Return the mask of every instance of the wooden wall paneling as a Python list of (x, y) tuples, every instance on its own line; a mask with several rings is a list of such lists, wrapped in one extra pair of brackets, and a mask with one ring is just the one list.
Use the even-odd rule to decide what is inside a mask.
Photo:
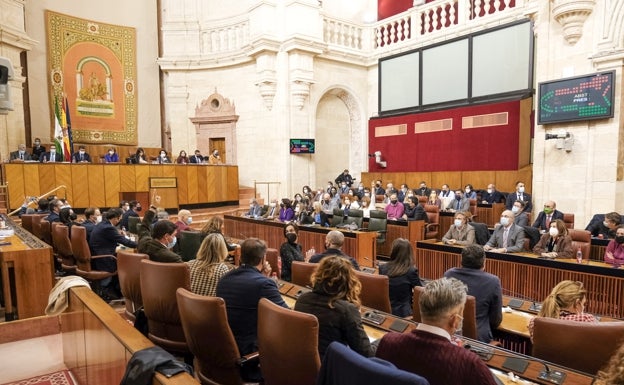
[(461, 186), (462, 190), (467, 184), (471, 184), (475, 190), (483, 190), (487, 189), (487, 184), (494, 183), (496, 174), (495, 171), (462, 171), (462, 181)]
[(230, 201), (238, 201), (239, 197), (239, 191), (238, 166), (230, 166), (226, 168), (227, 176), (227, 196), (225, 200)]
[[(97, 171), (94, 168), (103, 166), (96, 166), (85, 164), (77, 164), (70, 168), (72, 197), (69, 202), (74, 207), (88, 207), (90, 201), (94, 198), (90, 196), (91, 179), (90, 175), (97, 175)], [(103, 198), (103, 186), (102, 173), (99, 174), (99, 187), (96, 188), (100, 191), (99, 195)], [(95, 192), (95, 185), (94, 187), (94, 194)]]
[(220, 185), (219, 187), (220, 181), (213, 169), (219, 166), (204, 166), (208, 168), (207, 172), (206, 191), (208, 201), (216, 201), (218, 197), (217, 191), (219, 191)]
[[(53, 165), (54, 171), (55, 181), (52, 187), (53, 188), (63, 185), (67, 186), (65, 198), (73, 205), (74, 196), (77, 194), (73, 190), (75, 186), (73, 186), (72, 173), (72, 165), (68, 163), (66, 164), (59, 164), (57, 163)], [(63, 190), (58, 190), (55, 194), (58, 198), (63, 198)]]
[[(136, 172), (140, 169), (143, 171), (149, 167), (149, 166), (122, 165), (119, 165), (119, 184), (120, 192), (133, 192), (137, 191), (136, 186)], [(119, 197), (116, 198), (119, 200)]]
[[(37, 195), (36, 190), (32, 190), (34, 194), (28, 194), (28, 184), (25, 182), (27, 177), (23, 172), (25, 168), (22, 164), (10, 164), (3, 164), (5, 177), (7, 181), (10, 180), (14, 182), (8, 184), (9, 202), (8, 202), (10, 210), (15, 209), (21, 206), (24, 200), (25, 196)], [(38, 178), (34, 180), (38, 182)]]
[[(87, 200), (83, 206), (75, 205), (78, 207), (90, 207), (88, 206), (102, 207), (106, 207), (106, 195), (109, 184), (106, 182), (110, 182), (105, 179), (104, 170), (107, 167), (115, 167), (115, 165), (92, 164), (88, 166), (88, 195), (86, 196)], [(118, 187), (118, 184), (114, 185)]]
[(201, 165), (203, 166), (191, 166), (196, 169), (197, 173), (197, 196), (198, 202), (204, 202), (208, 201), (208, 193), (209, 167)]
[(190, 167), (178, 167), (175, 171), (175, 175), (177, 182), (177, 191), (178, 201), (180, 205), (184, 205), (190, 203), (189, 198), (189, 193), (193, 188), (188, 185), (193, 184), (194, 183), (189, 176), (191, 172)]
[[(39, 176), (39, 180), (40, 190), (42, 194), (46, 192), (51, 190), (57, 186), (55, 174), (55, 168), (53, 164), (38, 164), (39, 173), (38, 171)], [(71, 186), (66, 186), (69, 188)]]
[(429, 188), (441, 189), (443, 184), (447, 184), (450, 189), (464, 188), (461, 185), (461, 172), (450, 171), (448, 172), (440, 172), (432, 173), (432, 184)]
[[(131, 170), (132, 166), (112, 164), (103, 165), (103, 189), (105, 200), (101, 207), (118, 207), (120, 200), (120, 192), (123, 191), (122, 186), (122, 177), (130, 177), (134, 178), (134, 172)], [(124, 185), (130, 186), (130, 184), (126, 178)]]
[(162, 176), (165, 177), (176, 177), (176, 171), (175, 171), (177, 166), (172, 164), (164, 164), (166, 165), (161, 165), (162, 171)]
[(409, 173), (405, 173), (405, 178), (404, 176), (405, 181), (411, 189), (416, 189), (420, 187), (420, 182), (425, 181), (430, 188), (431, 184), (431, 172), (411, 172)]
[(382, 181), (382, 186), (385, 190), (387, 183), (393, 183), (394, 188), (398, 190), (400, 186), (400, 184), (404, 183), (405, 177), (405, 173), (403, 172), (394, 172), (390, 173), (384, 173)]
[(144, 192), (149, 190), (149, 181), (150, 173), (152, 170), (152, 166), (135, 166), (135, 172), (134, 189), (128, 191)]
[(151, 164), (146, 167), (149, 171), (149, 176), (152, 177), (163, 177), (164, 175), (163, 170), (164, 172), (162, 165), (158, 164)]

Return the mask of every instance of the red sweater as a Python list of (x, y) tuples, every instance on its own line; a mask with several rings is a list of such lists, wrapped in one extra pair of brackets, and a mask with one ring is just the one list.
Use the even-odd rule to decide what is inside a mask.
[(453, 344), (446, 338), (425, 331), (415, 330), (409, 333), (388, 333), (381, 340), (377, 349), (376, 356), (391, 362), (401, 369), (423, 376), (433, 385), (496, 385), (493, 375), (485, 364), (476, 354), (464, 348)]

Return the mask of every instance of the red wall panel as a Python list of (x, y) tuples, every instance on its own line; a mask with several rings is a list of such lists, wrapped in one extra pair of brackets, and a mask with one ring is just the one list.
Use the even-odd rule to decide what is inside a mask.
[(395, 15), (405, 11), (411, 8), (414, 0), (378, 0), (378, 21)]
[[(369, 120), (369, 152), (382, 151), (382, 160), (387, 161), (387, 168), (382, 168), (376, 163), (374, 158), (369, 158), (369, 172), (453, 171), (472, 170), (516, 170), (520, 167), (518, 159), (520, 120), (520, 100), (508, 102), (458, 108), (440, 111), (419, 113), (385, 118), (377, 118)], [(508, 124), (466, 129), (462, 129), (462, 117), (508, 112)], [(452, 118), (452, 130), (414, 134), (414, 123), (445, 119)], [(407, 124), (407, 135), (375, 137), (375, 128), (399, 124)]]

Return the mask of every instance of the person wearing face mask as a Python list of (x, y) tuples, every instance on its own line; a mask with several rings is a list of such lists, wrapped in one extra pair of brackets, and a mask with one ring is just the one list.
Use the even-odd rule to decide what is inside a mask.
[[(454, 278), (440, 278), (426, 284), (420, 296), (419, 305), (422, 322), (418, 324), (414, 331), (403, 333), (392, 332), (385, 334), (379, 343), (376, 353), (376, 357), (389, 361), (401, 369), (424, 376), (431, 384), (496, 385), (493, 375), (479, 356), (461, 346), (453, 335), (462, 328), (463, 320), (463, 313), (467, 295), (467, 288), (465, 284)], [(453, 370), (440, 370), (440, 368), (453, 368)], [(426, 357), (426, 359), (414, 359), (414, 357)]]
[(382, 186), (382, 182), (381, 180), (377, 180), (371, 183), (371, 192), (375, 192), (374, 193), (373, 195), (377, 196), (378, 195), (385, 195), (386, 191)]
[[(183, 262), (180, 256), (171, 250), (176, 245), (177, 241), (176, 236), (177, 228), (175, 224), (168, 220), (157, 221), (152, 227), (151, 225), (158, 210), (156, 206), (152, 205), (146, 212), (142, 220), (138, 226), (139, 243), (137, 249), (139, 253), (143, 253), (148, 255), (150, 260), (158, 262), (171, 263), (179, 263)], [(154, 196), (154, 202), (157, 206), (160, 202), (160, 196)]]
[(166, 151), (167, 150), (161, 149), (157, 158), (156, 162), (159, 164), (165, 164), (172, 163), (170, 158), (168, 156)]
[(32, 160), (32, 159), (31, 155), (26, 152), (26, 148), (25, 144), (19, 144), (18, 146), (18, 150), (10, 153), (10, 160), (11, 162), (16, 161), (28, 161)]
[(607, 246), (604, 258), (605, 263), (609, 263), (618, 266), (624, 265), (624, 226), (621, 225), (616, 228), (615, 238), (611, 240)]
[(291, 282), (291, 267), (293, 261), (305, 261), (301, 245), (297, 243), (299, 227), (293, 223), (286, 223), (283, 229), (284, 236), (287, 240), (280, 247), (280, 255), (282, 263), (281, 266), (281, 279), (288, 282)]
[(447, 208), (449, 204), (453, 202), (455, 198), (455, 194), (453, 190), (450, 190), (449, 186), (447, 184), (443, 184), (441, 189), (438, 195), (438, 197), (441, 201), (441, 209), (445, 209)]
[(326, 214), (333, 214), (334, 207), (335, 208), (339, 208), (338, 201), (332, 198), (331, 194), (330, 193), (327, 193), (323, 194), (323, 199), (321, 203), (322, 209)]
[(550, 227), (551, 222), (558, 219), (563, 220), (564, 214), (556, 209), (556, 203), (553, 201), (547, 201), (544, 205), (543, 211), (540, 212), (532, 226), (533, 227), (539, 229), (542, 233), (547, 232)]
[(463, 191), (457, 189), (454, 194), (454, 199), (449, 202), (445, 208), (446, 211), (455, 212), (460, 212), (469, 211), (470, 203), (469, 199), (463, 196)]
[(339, 196), (346, 195), (348, 195), (350, 191), (351, 193), (351, 189), (347, 184), (347, 183), (343, 181), (339, 186), (340, 186), (337, 192)]
[(407, 184), (401, 184), (400, 188), (397, 192), (397, 197), (399, 202), (404, 203), (408, 193), (412, 193), (412, 191), (408, 188)]
[(79, 150), (72, 155), (71, 162), (74, 163), (91, 163), (91, 159), (89, 154), (86, 151), (86, 149), (84, 145), (79, 145)]
[(294, 216), (294, 210), (293, 210), (291, 201), (287, 198), (283, 198), (280, 207), (279, 215), (278, 219), (282, 222), (288, 222), (293, 220)]
[(403, 203), (399, 202), (396, 192), (390, 195), (390, 203), (385, 206), (384, 211), (386, 212), (388, 220), (397, 220), (402, 219), (405, 210)]
[(422, 196), (429, 197), (432, 191), (431, 189), (427, 187), (427, 185), (425, 181), (421, 181), (419, 185), (419, 188), (414, 190), (415, 194), (418, 196)]
[(442, 201), (438, 198), (437, 193), (434, 189), (434, 191), (431, 191), (428, 201), (425, 203), (428, 205), (434, 205), (438, 207), (438, 209), (441, 209)]
[(57, 162), (62, 162), (64, 161), (63, 157), (61, 153), (56, 151), (56, 147), (52, 146), (49, 152), (45, 152), (39, 157), (39, 161), (42, 163)]
[(467, 223), (467, 214), (464, 212), (456, 212), (454, 218), (454, 223), (450, 227), (446, 234), (442, 237), (442, 242), (446, 244), (457, 245), (469, 245), (475, 243), (475, 230), (471, 225)]
[(194, 230), (189, 226), (192, 222), (192, 218), (191, 213), (189, 210), (184, 209), (180, 210), (179, 210), (176, 223), (177, 231), (179, 235), (181, 231), (183, 231)]
[(352, 207), (351, 206), (351, 197), (347, 196), (345, 196), (342, 201), (341, 208), (341, 209), (343, 212), (343, 216), (344, 218), (348, 217), (349, 211)]
[(314, 202), (313, 205), (313, 213), (312, 211), (311, 215), (313, 218), (313, 223), (317, 225), (325, 227), (329, 227), (330, 223), (327, 214), (323, 211), (322, 204), (319, 202)]
[(107, 152), (104, 157), (106, 163), (118, 163), (119, 161), (119, 157), (114, 147), (110, 147)]
[(499, 203), (503, 201), (504, 199), (503, 195), (497, 190), (494, 184), (488, 184), (486, 191), (482, 193), (482, 199), (481, 203), (484, 204), (490, 204)]
[(467, 184), (464, 188), (464, 197), (468, 199), (477, 199), (477, 194), (472, 185), (471, 184)]
[(524, 211), (528, 213), (532, 212), (532, 204), (531, 195), (525, 192), (525, 186), (524, 182), (518, 181), (516, 184), (516, 191), (508, 194), (506, 201), (506, 208), (510, 210), (516, 200), (520, 200), (525, 202)]
[(146, 159), (145, 152), (143, 148), (139, 147), (133, 155), (127, 159), (126, 163), (137, 164), (144, 164), (148, 163)]
[(257, 218), (261, 216), (262, 214), (262, 206), (258, 204), (256, 198), (252, 198), (250, 201), (250, 207), (248, 211), (242, 216), (244, 216), (248, 218)]
[(405, 211), (403, 217), (403, 219), (410, 221), (415, 220), (423, 220), (428, 224), (428, 217), (425, 211), (423, 206), (420, 204), (417, 196), (409, 196), (406, 201), (405, 207)]
[(500, 280), (497, 276), (484, 271), (485, 267), (485, 253), (482, 247), (478, 245), (470, 245), (462, 249), (461, 256), (461, 267), (455, 267), (448, 270), (444, 273), (444, 277), (458, 279), (468, 286), (468, 295), (474, 296), (476, 300), (476, 319), (478, 340), (489, 344), (493, 338), (492, 330), (497, 328), (502, 321), (502, 290)]
[(325, 246), (326, 250), (324, 252), (316, 254), (310, 257), (309, 262), (312, 263), (318, 263), (326, 257), (331, 256), (338, 256), (347, 260), (349, 260), (355, 270), (360, 270), (358, 262), (352, 257), (346, 254), (341, 250), (344, 243), (344, 235), (341, 231), (333, 230), (327, 233), (325, 241)]
[(210, 155), (208, 161), (209, 164), (214, 165), (222, 164), (222, 162), (219, 151), (218, 150), (214, 150)]
[(516, 201), (515, 201), (511, 209), (514, 215), (514, 223), (519, 226), (528, 226), (529, 223), (528, 218), (528, 214), (524, 211), (525, 203), (526, 202), (518, 200)]
[(87, 242), (89, 242), (91, 234), (95, 226), (102, 221), (102, 216), (98, 207), (90, 207), (85, 210), (84, 214), (86, 219), (80, 224), (86, 229)]
[(41, 145), (41, 143), (40, 138), (35, 138), (34, 143), (34, 145), (32, 151), (32, 160), (40, 160), (41, 156), (46, 153), (46, 149), (45, 146)]
[(186, 164), (190, 163), (189, 157), (187, 155), (186, 151), (182, 150), (179, 152), (179, 156), (176, 159), (176, 163), (179, 164)]
[(595, 215), (587, 226), (585, 230), (590, 231), (592, 237), (597, 237), (603, 239), (614, 239), (615, 233), (616, 228), (620, 225), (621, 221), (621, 217), (619, 213), (615, 212), (611, 212), (603, 215), (599, 213)]
[(574, 257), (575, 251), (572, 245), (572, 240), (562, 219), (556, 219), (550, 223), (549, 231), (541, 236), (539, 242), (533, 247), (533, 252), (543, 258), (555, 259), (554, 258), (570, 259)]
[(124, 212), (122, 216), (122, 218), (119, 224), (119, 228), (124, 229), (128, 229), (129, 227), (129, 217), (139, 217), (138, 210), (139, 212), (141, 207), (139, 202), (135, 200), (133, 200), (128, 202), (128, 207)]
[(500, 222), (500, 226), (496, 227), (489, 240), (484, 246), (484, 250), (500, 253), (504, 253), (521, 252), (524, 247), (524, 240), (525, 236), (524, 229), (520, 226), (514, 224), (514, 213), (510, 210), (505, 210), (501, 215)]
[(263, 218), (271, 220), (279, 216), (279, 207), (278, 202), (276, 198), (272, 198), (269, 204), (269, 207), (266, 213), (262, 216)]
[(366, 196), (364, 196), (360, 201), (360, 209), (362, 210), (364, 219), (365, 218), (370, 218), (371, 202), (371, 201), (370, 197)]

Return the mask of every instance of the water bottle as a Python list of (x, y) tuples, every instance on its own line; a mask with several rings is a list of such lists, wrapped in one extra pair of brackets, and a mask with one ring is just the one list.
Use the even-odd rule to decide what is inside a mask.
[(277, 268), (278, 272), (281, 272), (282, 268), (282, 260), (281, 256), (278, 256), (277, 259)]
[(581, 249), (581, 247), (578, 247), (578, 249), (576, 253), (576, 259), (578, 264), (582, 263), (583, 259), (583, 255)]

